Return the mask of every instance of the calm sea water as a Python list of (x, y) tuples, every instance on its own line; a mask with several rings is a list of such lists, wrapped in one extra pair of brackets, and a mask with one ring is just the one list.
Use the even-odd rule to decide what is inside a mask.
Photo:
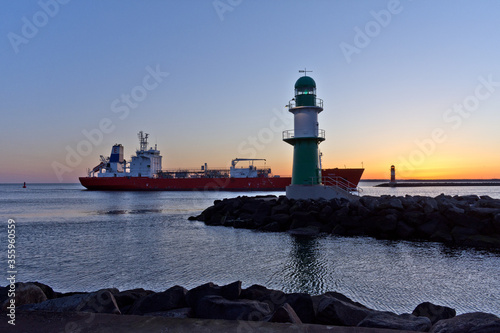
[[(206, 226), (200, 222), (186, 220), (191, 215), (198, 214), (216, 199), (241, 195), (255, 195), (264, 193), (198, 192), (100, 192), (86, 191), (78, 184), (29, 184), (26, 190), (18, 184), (0, 184), (0, 236), (2, 240), (0, 260), (0, 275), (7, 275), (7, 222), (10, 217), (17, 222), (16, 235), (18, 281), (38, 281), (48, 284), (58, 291), (91, 291), (106, 287), (115, 287), (121, 290), (141, 287), (159, 292), (177, 284), (189, 288), (211, 281), (221, 285), (241, 279), (245, 288), (255, 283), (290, 292), (303, 292), (318, 294), (328, 291), (337, 291), (372, 308), (400, 313), (411, 312), (416, 305), (425, 301), (452, 307), (459, 313), (478, 311), (500, 314), (500, 252), (448, 247), (437, 243), (380, 241), (370, 238), (352, 238), (326, 236), (315, 239), (300, 239), (284, 233), (265, 233), (248, 230)], [(500, 187), (477, 187), (375, 188), (373, 183), (362, 183), (364, 195), (403, 194), (436, 196), (442, 193), (453, 195), (477, 194), (500, 198)]]

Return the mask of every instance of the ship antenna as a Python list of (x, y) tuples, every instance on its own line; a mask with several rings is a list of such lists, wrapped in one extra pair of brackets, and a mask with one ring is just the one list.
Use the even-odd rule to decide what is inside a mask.
[(144, 131), (140, 131), (138, 134), (139, 139), (140, 143), (140, 149), (141, 151), (145, 151), (147, 150), (147, 146), (148, 142), (147, 141), (149, 134), (145, 133), (142, 132)]
[(304, 70), (299, 70), (299, 73), (304, 73), (304, 76), (307, 76), (307, 72), (312, 72), (312, 70), (307, 71), (307, 70), (305, 67)]

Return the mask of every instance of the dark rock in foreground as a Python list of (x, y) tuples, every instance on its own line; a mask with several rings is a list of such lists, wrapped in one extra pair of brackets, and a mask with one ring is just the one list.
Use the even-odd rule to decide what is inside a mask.
[(381, 239), (400, 240), (425, 240), (463, 246), (474, 246), (488, 248), (500, 248), (500, 200), (484, 196), (447, 196), (442, 194), (436, 197), (412, 196), (397, 197), (385, 195), (379, 197), (363, 196), (351, 201), (344, 199), (320, 200), (295, 200), (280, 196), (240, 197), (215, 201), (213, 206), (209, 207), (196, 217), (190, 217), (190, 220), (198, 220), (213, 226), (230, 226), (237, 228), (255, 229), (268, 232), (286, 232), (299, 236), (315, 236), (321, 234), (331, 234), (345, 236), (368, 236)]
[[(303, 293), (286, 293), (257, 285), (242, 289), (240, 280), (225, 286), (219, 286), (213, 283), (208, 283), (194, 288), (188, 291), (183, 287), (175, 286), (157, 293), (140, 289), (122, 291), (112, 288), (89, 293), (73, 293), (63, 294), (54, 292), (50, 287), (36, 283), (16, 283), (16, 299), (27, 300), (30, 295), (37, 295), (30, 300), (37, 303), (20, 305), (15, 311), (30, 311), (66, 313), (82, 312), (105, 313), (120, 315), (130, 314), (177, 318), (192, 318), (259, 321), (300, 324), (301, 323), (358, 327), (381, 328), (438, 333), (453, 332), (474, 332), (478, 333), (499, 332), (500, 318), (492, 314), (480, 313), (467, 313), (455, 317), (455, 310), (430, 303), (423, 303), (417, 306), (412, 314), (398, 314), (374, 310), (354, 301), (339, 293), (333, 292), (313, 296)], [(0, 299), (9, 302), (6, 289), (0, 287)]]
[(452, 318), (456, 316), (456, 311), (453, 309), (448, 307), (436, 305), (428, 302), (425, 302), (420, 304), (413, 310), (412, 314), (415, 316), (424, 316), (430, 319), (431, 323), (434, 324), (440, 320)]
[(393, 313), (387, 312), (375, 312), (370, 314), (357, 325), (360, 327), (383, 328), (392, 329), (405, 330), (421, 332), (425, 332), (429, 331), (432, 325), (430, 320), (426, 317), (417, 317), (413, 315), (409, 314), (405, 314), (397, 315)]
[(482, 333), (496, 333), (500, 332), (500, 318), (491, 314), (477, 312), (475, 313), (469, 313), (460, 315), (453, 318), (442, 320), (435, 324), (430, 331), (432, 333)]

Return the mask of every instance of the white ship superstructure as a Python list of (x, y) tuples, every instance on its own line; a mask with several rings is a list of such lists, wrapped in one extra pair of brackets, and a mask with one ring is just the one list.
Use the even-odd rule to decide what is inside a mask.
[(96, 173), (98, 177), (142, 177), (155, 178), (162, 169), (162, 157), (157, 147), (153, 148), (147, 149), (148, 142), (147, 140), (149, 135), (140, 131), (138, 135), (140, 144), (140, 148), (136, 152), (136, 156), (132, 156), (132, 161), (127, 165), (127, 161), (123, 158), (124, 152), (124, 147), (120, 144), (115, 144), (112, 148), (110, 157), (105, 158), (101, 155), (101, 163), (93, 169), (89, 171), (89, 177), (95, 177)]

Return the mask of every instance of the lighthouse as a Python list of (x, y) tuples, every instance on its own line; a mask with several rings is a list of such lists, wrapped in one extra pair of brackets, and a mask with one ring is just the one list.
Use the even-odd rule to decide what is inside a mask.
[(317, 199), (322, 198), (329, 199), (337, 197), (350, 197), (350, 193), (344, 193), (337, 188), (332, 186), (328, 186), (322, 183), (319, 149), (319, 144), (325, 140), (325, 130), (319, 129), (318, 114), (323, 111), (323, 101), (316, 97), (316, 83), (310, 76), (306, 76), (308, 71), (303, 70), (304, 75), (297, 80), (294, 87), (295, 91), (295, 97), (288, 103), (288, 108), (294, 117), (294, 129), (283, 131), (283, 141), (293, 146), (293, 165), (291, 185), (286, 188), (286, 197), (296, 199)]
[(391, 165), (390, 172), (390, 176), (391, 176), (389, 185), (394, 186), (396, 183), (395, 170), (395, 166), (393, 165)]

